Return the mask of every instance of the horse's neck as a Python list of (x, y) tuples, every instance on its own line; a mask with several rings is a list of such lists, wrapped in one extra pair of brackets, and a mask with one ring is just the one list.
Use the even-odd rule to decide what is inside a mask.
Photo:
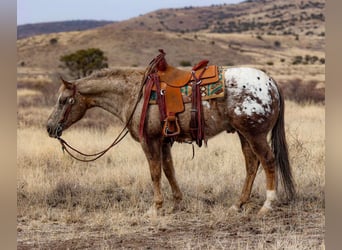
[(80, 92), (89, 98), (91, 103), (90, 107), (99, 107), (110, 112), (118, 118), (125, 123), (129, 115), (132, 110), (134, 105), (137, 100), (139, 92), (140, 87), (140, 83), (142, 75), (138, 72), (134, 73), (135, 72), (129, 73), (121, 72), (121, 74), (113, 75), (106, 77), (100, 77), (87, 80), (80, 82)]

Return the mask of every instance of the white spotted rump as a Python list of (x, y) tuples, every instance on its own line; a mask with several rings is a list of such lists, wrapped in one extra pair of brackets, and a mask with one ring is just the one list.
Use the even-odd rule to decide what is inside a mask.
[(228, 90), (228, 95), (233, 99), (244, 97), (243, 102), (234, 102), (237, 103), (234, 109), (234, 113), (237, 115), (244, 115), (251, 116), (255, 114), (262, 115), (268, 114), (272, 112), (272, 99), (271, 92), (276, 93), (275, 98), (279, 99), (277, 88), (272, 78), (268, 77), (263, 71), (256, 69), (244, 67), (240, 68), (228, 68), (225, 73), (225, 84)]

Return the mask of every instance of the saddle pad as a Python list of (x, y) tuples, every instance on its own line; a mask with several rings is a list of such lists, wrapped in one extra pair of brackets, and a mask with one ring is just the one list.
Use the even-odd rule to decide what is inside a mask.
[[(223, 71), (225, 71), (226, 67), (220, 66), (218, 68), (217, 66), (218, 72), (218, 81), (216, 82), (200, 86), (201, 90), (202, 101), (203, 100), (207, 100), (217, 98), (224, 97), (224, 90), (225, 82), (224, 75)], [(186, 103), (191, 102), (192, 89), (191, 85), (186, 85), (180, 88), (182, 94), (183, 100)], [(156, 99), (157, 101), (157, 96), (156, 91), (152, 90), (150, 97), (149, 105), (150, 104), (157, 104)]]

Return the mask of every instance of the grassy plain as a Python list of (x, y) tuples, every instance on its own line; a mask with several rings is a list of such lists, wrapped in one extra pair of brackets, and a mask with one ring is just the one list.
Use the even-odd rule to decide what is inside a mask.
[[(265, 199), (265, 189), (264, 174), (261, 167), (255, 181), (251, 200), (239, 214), (229, 214), (228, 209), (240, 194), (245, 173), (244, 161), (237, 136), (223, 133), (208, 142), (208, 148), (196, 148), (195, 158), (191, 161), (192, 153), (191, 145), (183, 144), (175, 144), (172, 149), (177, 178), (184, 195), (184, 210), (174, 214), (169, 212), (172, 206), (172, 194), (165, 177), (162, 182), (165, 201), (163, 213), (159, 218), (148, 217), (147, 213), (153, 198), (152, 187), (147, 163), (138, 143), (128, 137), (104, 157), (93, 163), (84, 163), (73, 160), (61, 151), (58, 141), (49, 138), (45, 130), (45, 124), (49, 111), (43, 97), (35, 91), (24, 89), (18, 89), (17, 168), (17, 216), (18, 249), (104, 249), (127, 248), (228, 249), (324, 249), (325, 222), (324, 217), (325, 153), (325, 108), (323, 104), (286, 102), (286, 128), (292, 166), (298, 193), (296, 201), (288, 202), (282, 199), (282, 191), (280, 187), (277, 207), (266, 218), (257, 218), (256, 214)], [(118, 133), (121, 127), (109, 114), (94, 110), (81, 122), (65, 132), (64, 138), (83, 151), (90, 152), (98, 151), (108, 145)], [(94, 122), (93, 116), (102, 117), (99, 124)]]
[[(84, 31), (66, 32), (35, 36), (17, 41), (18, 57), (18, 74), (17, 171), (17, 242), (20, 249), (183, 249), (324, 249), (325, 219), (324, 191), (325, 181), (325, 109), (324, 102), (325, 80), (325, 48), (324, 1), (286, 1), (245, 1), (239, 5), (174, 10), (168, 9), (151, 13), (106, 27)], [(188, 61), (193, 65), (203, 59), (209, 59), (211, 64), (251, 66), (261, 69), (273, 76), (283, 89), (286, 100), (286, 129), (292, 166), (298, 194), (297, 199), (291, 202), (284, 201), (280, 187), (278, 205), (266, 218), (257, 218), (256, 213), (265, 200), (265, 177), (261, 167), (254, 184), (251, 199), (240, 214), (229, 214), (228, 209), (238, 197), (241, 191), (245, 173), (244, 161), (237, 135), (222, 133), (208, 142), (208, 148), (197, 148), (193, 161), (191, 145), (175, 144), (172, 149), (177, 178), (184, 195), (184, 210), (174, 214), (168, 212), (172, 206), (172, 196), (170, 188), (164, 176), (162, 182), (165, 201), (164, 210), (158, 218), (149, 217), (146, 213), (152, 203), (153, 195), (148, 165), (138, 144), (128, 137), (101, 159), (91, 163), (80, 163), (63, 154), (58, 141), (49, 138), (45, 129), (45, 123), (56, 98), (55, 94), (59, 85), (57, 78), (58, 74), (67, 75), (59, 67), (61, 55), (96, 46), (105, 52), (110, 67), (144, 67), (157, 54), (157, 49), (162, 48), (167, 52), (167, 60), (171, 65), (180, 66), (182, 61)], [(122, 127), (115, 118), (99, 110), (91, 110), (84, 119), (64, 133), (63, 137), (82, 151), (91, 152), (99, 151), (109, 145)], [(267, 24), (268, 29), (237, 33), (228, 33), (223, 30), (231, 22), (249, 24)], [(204, 30), (196, 31), (196, 27), (210, 19), (215, 20)], [(171, 25), (180, 29), (173, 32)], [(236, 14), (240, 8), (241, 16)]]

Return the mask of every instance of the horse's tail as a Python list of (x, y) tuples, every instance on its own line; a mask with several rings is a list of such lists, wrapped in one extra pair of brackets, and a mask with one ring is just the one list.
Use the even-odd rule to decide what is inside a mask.
[(284, 120), (284, 99), (283, 94), (280, 88), (278, 87), (280, 106), (280, 110), (278, 118), (275, 125), (272, 130), (271, 141), (272, 147), (275, 157), (277, 167), (280, 171), (280, 178), (282, 182), (284, 189), (288, 199), (293, 199), (296, 193), (294, 183), (291, 167), (289, 161), (289, 157), (286, 139), (285, 135)]

